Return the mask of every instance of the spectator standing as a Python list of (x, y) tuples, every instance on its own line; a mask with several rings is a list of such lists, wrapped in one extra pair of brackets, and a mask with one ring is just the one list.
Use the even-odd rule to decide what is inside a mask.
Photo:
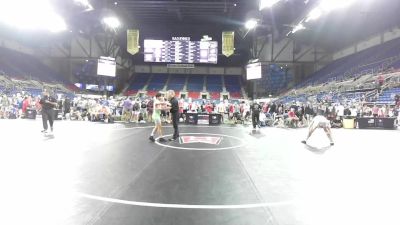
[(375, 104), (372, 109), (372, 113), (373, 117), (378, 117), (379, 109)]

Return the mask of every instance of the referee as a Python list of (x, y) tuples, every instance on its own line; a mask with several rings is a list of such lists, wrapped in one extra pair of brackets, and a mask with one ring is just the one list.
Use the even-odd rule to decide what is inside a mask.
[(43, 96), (40, 100), (39, 103), (41, 104), (42, 108), (42, 118), (43, 126), (44, 130), (41, 132), (47, 134), (48, 132), (48, 126), (47, 121), (49, 121), (50, 127), (50, 134), (52, 134), (53, 130), (53, 126), (55, 113), (54, 109), (57, 105), (57, 100), (53, 97), (50, 96), (48, 91), (46, 90), (43, 91)]
[(175, 93), (173, 90), (169, 90), (168, 93), (168, 95), (170, 103), (170, 112), (171, 114), (174, 131), (174, 133), (171, 139), (168, 140), (173, 141), (174, 141), (179, 138), (178, 122), (179, 120), (179, 105), (178, 101), (175, 97)]

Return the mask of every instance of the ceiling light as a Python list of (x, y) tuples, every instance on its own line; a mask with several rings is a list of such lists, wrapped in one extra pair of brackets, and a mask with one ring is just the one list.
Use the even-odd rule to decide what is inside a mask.
[(296, 33), (298, 31), (306, 29), (304, 25), (301, 23), (299, 24), (293, 28), (292, 33)]
[(121, 26), (121, 24), (118, 18), (114, 17), (107, 17), (103, 19), (103, 23), (109, 27), (113, 29), (115, 29)]
[[(0, 22), (8, 25), (14, 27), (21, 29), (34, 30), (48, 30), (52, 32), (57, 32), (66, 30), (67, 26), (65, 22), (62, 17), (55, 12), (51, 5), (49, 0), (38, 0), (34, 1), (26, 0), (13, 0), (11, 1), (1, 1), (0, 14)], [(22, 4), (25, 7), (21, 7)]]
[(74, 0), (75, 3), (80, 5), (86, 8), (86, 10), (93, 10), (93, 8), (89, 1), (90, 0)]
[(321, 17), (322, 13), (322, 10), (318, 7), (317, 7), (313, 9), (308, 15), (305, 21), (306, 22), (308, 22), (312, 20), (315, 20)]
[(248, 20), (245, 24), (245, 27), (250, 30), (253, 29), (257, 26), (258, 22), (254, 19), (252, 19)]
[(260, 11), (265, 8), (270, 8), (274, 5), (280, 1), (281, 0), (260, 0), (259, 7), (259, 9)]

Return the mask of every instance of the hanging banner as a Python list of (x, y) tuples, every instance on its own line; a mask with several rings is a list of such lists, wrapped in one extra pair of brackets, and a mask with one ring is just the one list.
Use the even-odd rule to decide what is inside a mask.
[(222, 54), (228, 57), (234, 54), (234, 49), (235, 51), (234, 44), (234, 31), (225, 31), (223, 32), (222, 33)]
[(127, 52), (133, 55), (137, 54), (139, 51), (140, 46), (139, 45), (139, 30), (127, 30)]

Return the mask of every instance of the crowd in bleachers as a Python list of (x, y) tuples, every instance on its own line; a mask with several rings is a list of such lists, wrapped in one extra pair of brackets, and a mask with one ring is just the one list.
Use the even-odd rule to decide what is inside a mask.
[[(344, 116), (349, 116), (353, 118), (360, 117), (398, 117), (400, 108), (400, 73), (394, 72), (387, 73), (373, 74), (364, 75), (358, 78), (352, 78), (340, 82), (332, 81), (317, 85), (312, 85), (290, 91), (276, 101), (281, 103), (283, 111), (290, 112), (292, 102), (296, 102), (298, 106), (295, 111), (297, 119), (295, 125), (302, 123), (304, 116), (304, 105), (312, 106), (314, 115), (318, 110), (322, 110), (331, 122), (334, 127), (342, 127)], [(284, 122), (288, 120), (281, 120)]]

